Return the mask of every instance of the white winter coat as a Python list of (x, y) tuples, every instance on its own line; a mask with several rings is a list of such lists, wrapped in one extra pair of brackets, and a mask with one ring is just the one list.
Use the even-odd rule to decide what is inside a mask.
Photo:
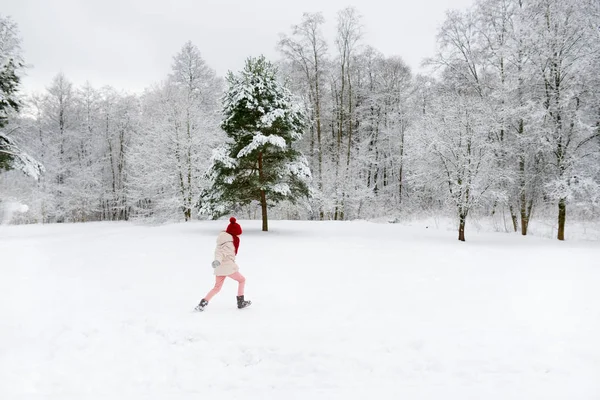
[(217, 243), (214, 254), (215, 260), (219, 261), (220, 265), (214, 269), (214, 274), (218, 276), (226, 276), (238, 272), (239, 268), (235, 261), (235, 249), (232, 235), (226, 232), (221, 232), (217, 238)]

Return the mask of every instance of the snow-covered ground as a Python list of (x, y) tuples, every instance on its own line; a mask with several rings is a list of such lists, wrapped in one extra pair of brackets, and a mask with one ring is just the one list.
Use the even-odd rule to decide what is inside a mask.
[(244, 230), (238, 260), (247, 281), (247, 296), (254, 304), (246, 311), (235, 308), (236, 283), (230, 280), (203, 314), (191, 310), (212, 285), (212, 255), (215, 236), (227, 223), (216, 221), (150, 227), (127, 223), (101, 223), (34, 226), (0, 226), (0, 399), (400, 399), (528, 399), (559, 399), (596, 400), (600, 398), (600, 243), (596, 241), (558, 241), (512, 234), (467, 232), (467, 243), (458, 243), (455, 232), (395, 224), (271, 221), (271, 233), (261, 233), (259, 221), (241, 221)]

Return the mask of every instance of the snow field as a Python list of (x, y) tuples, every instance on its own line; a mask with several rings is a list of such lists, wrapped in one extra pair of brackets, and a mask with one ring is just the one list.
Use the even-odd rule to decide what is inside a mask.
[(260, 221), (241, 221), (243, 232), (238, 261), (247, 281), (246, 297), (254, 302), (247, 311), (235, 308), (236, 283), (230, 279), (202, 314), (191, 310), (213, 285), (211, 258), (217, 233), (226, 227), (225, 220), (151, 227), (129, 223), (103, 223), (0, 227), (0, 398), (89, 399), (187, 399), (310, 399), (590, 399), (600, 399), (600, 243), (579, 241), (565, 242), (500, 233), (472, 233), (464, 244), (456, 241), (455, 232), (364, 222), (304, 222), (270, 221), (270, 233), (260, 232)]

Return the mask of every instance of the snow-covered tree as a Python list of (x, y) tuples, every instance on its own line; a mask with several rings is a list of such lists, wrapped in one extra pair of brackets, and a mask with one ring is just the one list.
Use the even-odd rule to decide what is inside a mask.
[(202, 177), (209, 165), (210, 151), (223, 136), (218, 126), (218, 99), (221, 92), (221, 81), (202, 58), (197, 47), (188, 41), (173, 59), (172, 73), (166, 81), (146, 93), (142, 100), (142, 122), (139, 134), (133, 138), (129, 158), (131, 173), (129, 177), (129, 192), (136, 205), (138, 215), (151, 215), (162, 218), (171, 218), (178, 212), (187, 221), (191, 219), (194, 202), (198, 197), (201, 189), (205, 186)]
[(230, 72), (227, 78), (228, 89), (223, 102), (224, 119), (221, 126), (228, 136), (227, 142), (213, 152), (212, 165), (208, 173), (212, 186), (203, 193), (199, 201), (200, 213), (218, 217), (228, 213), (232, 208), (249, 204), (255, 201), (260, 202), (262, 213), (262, 231), (268, 231), (268, 206), (286, 200), (294, 202), (301, 197), (309, 195), (309, 179), (311, 175), (307, 162), (303, 155), (293, 147), (293, 143), (300, 139), (306, 126), (306, 118), (301, 105), (293, 99), (292, 95), (277, 79), (277, 69), (262, 56), (248, 59), (243, 70), (237, 75)]
[(37, 180), (44, 170), (43, 166), (19, 147), (9, 133), (3, 130), (8, 126), (10, 117), (17, 113), (20, 109), (22, 104), (18, 94), (21, 76), (25, 64), (21, 54), (20, 39), (17, 25), (10, 18), (0, 15), (0, 171), (5, 170), (16, 169)]
[(472, 210), (481, 203), (500, 177), (495, 170), (495, 161), (492, 143), (488, 135), (490, 122), (489, 114), (478, 93), (467, 90), (460, 85), (448, 83), (438, 85), (435, 99), (431, 111), (423, 119), (424, 123), (422, 127), (427, 134), (418, 138), (421, 144), (421, 157), (415, 167), (419, 171), (413, 175), (414, 184), (418, 186), (432, 186), (438, 190), (436, 194), (454, 209), (458, 222), (458, 239), (465, 242), (465, 229), (467, 218)]
[(19, 148), (10, 137), (2, 132), (0, 132), (0, 170), (8, 170), (13, 169), (21, 171), (31, 178), (38, 180), (40, 176), (45, 170), (44, 166)]
[(354, 153), (356, 139), (354, 129), (356, 125), (355, 115), (356, 93), (354, 86), (356, 82), (355, 69), (356, 54), (362, 37), (362, 15), (353, 7), (348, 7), (338, 12), (337, 27), (335, 42), (337, 50), (336, 62), (339, 69), (332, 74), (331, 86), (335, 104), (336, 123), (335, 170), (335, 179), (333, 180), (335, 205), (334, 219), (344, 220), (347, 216), (347, 198), (352, 195), (353, 187), (352, 177), (358, 175), (358, 171), (354, 170), (352, 161)]
[(19, 111), (21, 104), (18, 93), (22, 71), (24, 67), (24, 62), (21, 54), (20, 39), (17, 25), (8, 17), (4, 17), (0, 14), (0, 127), (4, 126), (8, 123), (9, 115), (14, 112)]
[(279, 49), (284, 56), (286, 61), (290, 64), (296, 90), (305, 100), (309, 117), (308, 140), (307, 151), (311, 169), (315, 175), (318, 196), (313, 197), (320, 220), (324, 218), (322, 203), (322, 195), (324, 187), (324, 160), (327, 156), (326, 147), (326, 126), (325, 109), (326, 73), (329, 62), (327, 51), (328, 47), (322, 31), (322, 27), (325, 21), (322, 13), (304, 13), (301, 24), (292, 26), (292, 36), (282, 35), (278, 45)]
[[(243, 211), (264, 207), (265, 226), (268, 215), (282, 218), (343, 219), (383, 217), (412, 217), (423, 212), (457, 216), (462, 234), (468, 216), (499, 218), (508, 209), (514, 230), (526, 235), (532, 217), (553, 219), (559, 206), (558, 233), (564, 238), (567, 205), (571, 218), (598, 218), (600, 212), (600, 4), (597, 0), (475, 0), (473, 6), (461, 11), (450, 11), (438, 34), (438, 53), (430, 62), (431, 72), (414, 78), (400, 56), (387, 56), (366, 43), (358, 10), (344, 8), (330, 27), (320, 13), (306, 13), (277, 44), (283, 58), (277, 63), (288, 93), (273, 76), (248, 70), (230, 78), (225, 120), (220, 127), (219, 99), (222, 94), (221, 80), (203, 61), (197, 48), (188, 42), (174, 58), (171, 74), (139, 95), (127, 95), (110, 88), (76, 87), (60, 74), (43, 94), (22, 98), (17, 89), (23, 65), (15, 23), (1, 17), (0, 123), (0, 169), (20, 169), (35, 177), (43, 170), (24, 150), (47, 167), (37, 182), (10, 171), (2, 175), (0, 186), (4, 198), (23, 199), (31, 208), (24, 220), (52, 222), (126, 219), (151, 216), (160, 220), (191, 219), (193, 201), (198, 198), (201, 211), (215, 217), (244, 205)], [(292, 202), (308, 192), (308, 169), (314, 172), (314, 189), (308, 202)]]
[(361, 171), (363, 186), (366, 190), (364, 195), (359, 197), (359, 203), (368, 202), (377, 207), (378, 211), (396, 212), (400, 205), (404, 187), (405, 147), (406, 133), (411, 123), (413, 111), (413, 105), (411, 101), (412, 81), (410, 70), (399, 56), (385, 57), (374, 49), (368, 48), (357, 60), (357, 74), (359, 78), (356, 87), (357, 96), (356, 117), (356, 142), (354, 150), (353, 171)]
[(139, 100), (137, 96), (120, 94), (112, 88), (104, 87), (100, 94), (100, 101), (98, 113), (101, 158), (101, 175), (103, 191), (101, 195), (102, 213), (102, 220), (128, 220), (132, 206), (129, 202), (127, 192), (130, 169), (127, 161), (127, 157), (133, 137), (138, 133), (140, 114)]
[(573, 189), (583, 176), (589, 177), (586, 158), (597, 155), (600, 150), (597, 142), (598, 134), (597, 119), (590, 118), (585, 114), (599, 89), (593, 86), (594, 79), (587, 73), (591, 68), (596, 70), (592, 75), (597, 75), (600, 70), (594, 62), (598, 47), (593, 42), (598, 40), (597, 32), (600, 21), (592, 25), (588, 24), (588, 9), (584, 1), (538, 0), (536, 10), (532, 17), (536, 38), (532, 53), (533, 62), (540, 72), (541, 81), (537, 91), (541, 111), (538, 118), (548, 161), (547, 193), (558, 203), (558, 225), (557, 236), (558, 240), (564, 240), (567, 205), (572, 196)]
[(41, 119), (43, 135), (39, 138), (44, 141), (45, 153), (43, 161), (47, 167), (48, 173), (43, 182), (50, 197), (47, 205), (48, 219), (55, 222), (66, 222), (72, 220), (69, 205), (73, 180), (71, 179), (76, 171), (73, 165), (76, 159), (77, 144), (76, 143), (78, 123), (76, 95), (73, 85), (64, 74), (60, 73), (55, 77), (44, 98)]

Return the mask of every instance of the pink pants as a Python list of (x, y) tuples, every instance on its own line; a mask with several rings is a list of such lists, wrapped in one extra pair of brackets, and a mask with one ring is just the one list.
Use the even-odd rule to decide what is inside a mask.
[(224, 282), (227, 277), (234, 279), (238, 282), (238, 296), (244, 296), (244, 289), (246, 280), (244, 276), (238, 272), (233, 273), (233, 274), (225, 276), (216, 276), (215, 285), (213, 288), (204, 298), (206, 301), (210, 301), (222, 288)]

